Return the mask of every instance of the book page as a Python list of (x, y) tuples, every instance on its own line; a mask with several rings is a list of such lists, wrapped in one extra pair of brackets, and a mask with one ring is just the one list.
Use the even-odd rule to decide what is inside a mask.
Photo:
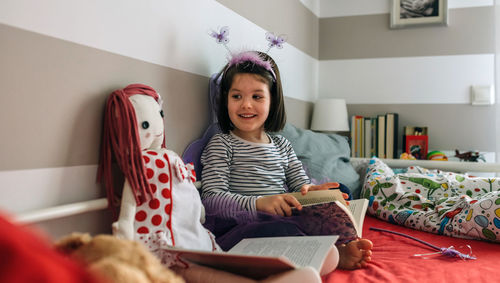
[(275, 237), (263, 238), (243, 239), (227, 253), (236, 254), (255, 255), (262, 256), (285, 257), (297, 266), (301, 267), (310, 266), (314, 268), (320, 272), (322, 264), (326, 256), (337, 240), (338, 236), (299, 236), (295, 237)]
[(359, 236), (361, 237), (361, 233), (363, 226), (363, 224), (366, 213), (368, 206), (369, 201), (366, 199), (357, 199), (355, 200), (350, 200), (349, 203), (348, 208), (351, 212), (356, 224)]
[(326, 190), (310, 191), (304, 195), (301, 194), (301, 192), (294, 192), (289, 194), (294, 196), (303, 206), (307, 206), (315, 204), (326, 203), (335, 201), (339, 201), (345, 205), (347, 205), (341, 191), (338, 189), (329, 189), (331, 190)]

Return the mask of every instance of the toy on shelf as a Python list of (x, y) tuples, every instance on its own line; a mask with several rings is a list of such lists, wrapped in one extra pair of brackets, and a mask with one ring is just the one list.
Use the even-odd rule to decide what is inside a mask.
[(427, 160), (440, 161), (448, 161), (448, 158), (443, 152), (439, 151), (432, 151), (427, 154)]
[(459, 161), (474, 162), (479, 162), (479, 160), (482, 160), (483, 162), (487, 162), (486, 161), (483, 154), (481, 154), (478, 152), (469, 151), (462, 153), (461, 154), (457, 148), (455, 151), (455, 157), (457, 157), (461, 160)]
[(416, 158), (410, 153), (404, 152), (400, 155), (400, 159), (407, 160), (416, 160)]
[(404, 146), (402, 150), (412, 155), (417, 159), (426, 159), (428, 148), (429, 139), (428, 134), (428, 127), (424, 127), (404, 126), (403, 144)]

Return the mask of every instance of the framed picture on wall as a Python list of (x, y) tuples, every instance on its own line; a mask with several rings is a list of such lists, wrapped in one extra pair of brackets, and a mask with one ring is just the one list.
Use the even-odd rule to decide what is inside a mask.
[(392, 0), (391, 7), (390, 24), (390, 28), (394, 29), (399, 28), (412, 27), (430, 25), (448, 25), (448, 0)]

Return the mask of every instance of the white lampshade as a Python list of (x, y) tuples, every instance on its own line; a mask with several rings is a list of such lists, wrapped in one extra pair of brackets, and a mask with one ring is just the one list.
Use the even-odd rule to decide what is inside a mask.
[(346, 101), (343, 99), (338, 99), (328, 98), (326, 99), (320, 99), (315, 103), (312, 120), (311, 126), (311, 130), (318, 131), (323, 131), (340, 132), (349, 131), (348, 115), (347, 112)]

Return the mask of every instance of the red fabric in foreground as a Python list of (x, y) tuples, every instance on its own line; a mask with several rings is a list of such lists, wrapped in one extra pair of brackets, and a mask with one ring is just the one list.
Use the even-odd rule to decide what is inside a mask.
[(28, 228), (13, 224), (0, 215), (0, 282), (4, 282), (8, 283), (13, 282), (19, 283), (26, 282), (35, 282), (39, 283), (48, 282), (69, 282), (67, 283), (84, 282), (90, 283), (99, 282), (92, 276), (81, 266), (55, 251), (45, 239), (35, 231)]
[[(371, 240), (374, 244), (372, 261), (367, 268), (351, 271), (337, 270), (323, 277), (323, 282), (403, 282), (407, 283), (416, 282), (500, 282), (500, 244), (486, 242), (475, 240), (467, 240), (438, 235), (411, 229), (386, 222), (367, 215), (363, 227), (363, 237)], [(413, 240), (400, 236), (383, 232), (369, 230), (370, 227), (381, 228), (406, 234), (420, 239), (439, 247), (446, 247), (453, 246), (463, 252), (467, 250), (466, 245), (471, 245), (473, 255), (478, 258), (475, 260), (465, 260), (437, 255), (431, 255), (424, 257), (412, 256), (416, 254), (422, 254), (434, 252), (432, 248)]]

